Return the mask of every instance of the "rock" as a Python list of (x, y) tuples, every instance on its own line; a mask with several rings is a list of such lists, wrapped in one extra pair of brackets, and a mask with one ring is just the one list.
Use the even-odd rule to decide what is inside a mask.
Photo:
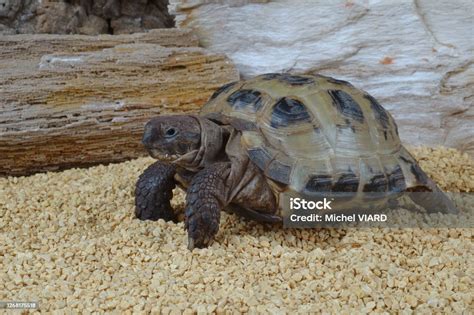
[(120, 16), (120, 12), (119, 10), (120, 6), (118, 4), (118, 10), (114, 10), (118, 13), (117, 14), (116, 16), (107, 16), (104, 12), (104, 8), (108, 0), (95, 0), (92, 2), (90, 14), (92, 14), (98, 16), (106, 18), (104, 19), (113, 18), (111, 17), (116, 18)]
[(4, 35), (12, 35), (16, 33), (14, 29), (7, 27), (6, 25), (0, 24), (0, 33)]
[(188, 27), (198, 35), (203, 46), (217, 52), (224, 53), (235, 62), (243, 78), (267, 72), (291, 71), (296, 72), (316, 72), (346, 80), (374, 95), (394, 116), (398, 124), (402, 140), (408, 144), (429, 146), (446, 145), (474, 155), (474, 143), (473, 112), (474, 92), (472, 23), (473, 17), (472, 2), (468, 0), (401, 0), (395, 5), (390, 1), (322, 1), (304, 0), (295, 2), (290, 0), (262, 1), (243, 0), (238, 2), (227, 0), (170, 0), (170, 13), (175, 14), (178, 27)]
[(36, 22), (36, 19), (34, 13), (37, 10), (38, 2), (34, 0), (0, 0), (0, 34), (8, 35), (9, 34), (13, 34), (25, 31), (31, 30)]
[(120, 5), (120, 0), (107, 0), (104, 5), (103, 8), (103, 14), (105, 18), (117, 18), (121, 16)]
[(163, 19), (161, 19), (155, 16), (151, 15), (144, 15), (142, 19), (142, 24), (144, 29), (148, 29), (163, 28), (167, 26), (163, 24)]
[(86, 16), (84, 9), (80, 7), (76, 7), (66, 2), (52, 2), (44, 5), (38, 11), (38, 17), (36, 31), (39, 33), (72, 34), (77, 33), (79, 28)]
[(134, 1), (122, 1), (121, 4), (121, 14), (127, 16), (135, 17), (139, 16), (143, 16), (146, 12), (145, 11), (147, 0), (136, 0)]
[(22, 0), (0, 0), (0, 22), (13, 19), (15, 17), (19, 10), (22, 4)]
[(148, 2), (154, 5), (162, 12), (168, 12), (168, 0), (152, 0)]
[[(159, 20), (164, 26), (165, 27), (174, 27), (174, 22), (173, 18), (169, 15), (167, 10), (163, 10), (159, 6), (149, 3), (146, 7), (146, 12), (143, 18), (143, 23), (145, 24), (147, 19), (151, 19), (153, 17)], [(147, 29), (149, 27), (143, 26)]]
[(89, 15), (86, 19), (82, 26), (79, 28), (78, 33), (86, 35), (96, 35), (103, 34), (108, 32), (108, 24), (103, 18), (93, 15)]
[(133, 17), (123, 16), (111, 22), (111, 26), (113, 30), (113, 34), (130, 34), (143, 31), (142, 24), (142, 18), (140, 17)]
[(77, 35), (20, 35), (0, 37), (0, 67), (2, 71), (0, 78), (0, 175), (15, 175), (124, 160), (146, 154), (140, 141), (145, 122), (157, 114), (194, 111), (198, 110), (219, 86), (238, 79), (238, 73), (227, 57), (196, 47), (199, 41), (187, 31), (174, 29), (163, 29), (140, 34), (128, 35), (81, 36)]
[(0, 0), (0, 34), (29, 33), (82, 34), (93, 34), (110, 33), (109, 22), (113, 20), (120, 34), (146, 31), (155, 28), (174, 27), (174, 21), (167, 11), (166, 0), (149, 1), (145, 0), (80, 0), (70, 1)]

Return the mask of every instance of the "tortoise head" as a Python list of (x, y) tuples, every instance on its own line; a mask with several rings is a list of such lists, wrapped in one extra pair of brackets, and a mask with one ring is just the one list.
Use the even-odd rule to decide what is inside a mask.
[(170, 162), (179, 158), (183, 155), (199, 148), (201, 140), (201, 127), (196, 117), (185, 115), (169, 115), (167, 116), (161, 116), (151, 119), (145, 126), (142, 142), (152, 157), (162, 161)]

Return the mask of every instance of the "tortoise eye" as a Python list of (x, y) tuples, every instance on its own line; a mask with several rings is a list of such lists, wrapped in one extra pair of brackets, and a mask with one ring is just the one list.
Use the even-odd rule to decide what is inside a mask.
[(167, 138), (171, 138), (177, 135), (178, 131), (175, 128), (172, 127), (168, 128), (165, 132), (165, 137)]

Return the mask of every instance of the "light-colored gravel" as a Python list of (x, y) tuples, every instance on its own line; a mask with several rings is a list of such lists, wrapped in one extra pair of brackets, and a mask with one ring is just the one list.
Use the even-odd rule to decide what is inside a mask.
[[(233, 313), (247, 312), (292, 313), (322, 312), (342, 314), (365, 313), (468, 314), (473, 311), (473, 229), (331, 229), (291, 230), (264, 226), (224, 214), (216, 242), (208, 249), (188, 251), (183, 223), (145, 222), (134, 219), (133, 189), (138, 174), (153, 161), (147, 157), (124, 163), (23, 177), (0, 179), (0, 301), (39, 301), (43, 312), (57, 310), (61, 313), (93, 311), (145, 312), (178, 314)], [(473, 192), (474, 188), (474, 163), (472, 159), (453, 150), (441, 149), (413, 149), (422, 166), (443, 188), (453, 191)], [(174, 203), (182, 207), (183, 193), (177, 193)]]

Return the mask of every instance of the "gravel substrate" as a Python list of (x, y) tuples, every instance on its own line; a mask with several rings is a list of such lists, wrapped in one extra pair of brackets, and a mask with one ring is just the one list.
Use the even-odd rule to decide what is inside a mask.
[[(42, 312), (96, 311), (101, 313), (114, 310), (127, 313), (157, 312), (176, 314), (235, 313), (246, 312), (293, 313), (320, 312), (344, 314), (365, 313), (470, 314), (473, 310), (473, 229), (330, 229), (292, 230), (259, 225), (224, 213), (217, 239), (209, 249), (187, 251), (187, 238), (182, 224), (134, 220), (133, 188), (139, 173), (153, 161), (149, 158), (142, 158), (125, 163), (23, 177), (0, 178), (0, 301), (38, 301)], [(422, 166), (445, 190), (474, 192), (474, 161), (453, 149), (413, 149)], [(182, 209), (183, 193), (178, 191), (173, 202)]]

